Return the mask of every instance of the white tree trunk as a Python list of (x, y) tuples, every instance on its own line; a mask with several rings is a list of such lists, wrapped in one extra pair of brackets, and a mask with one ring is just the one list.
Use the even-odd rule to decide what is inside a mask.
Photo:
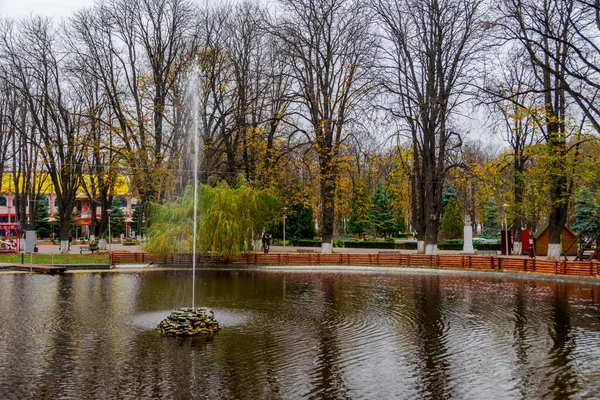
[(106, 250), (107, 244), (106, 240), (105, 238), (101, 238), (100, 240), (99, 238), (98, 246), (99, 250)]
[(426, 244), (425, 254), (430, 254), (434, 255), (437, 254), (437, 244), (428, 244), (427, 246)]
[(333, 245), (334, 244), (330, 243), (323, 242), (321, 248), (321, 253), (324, 254), (330, 254), (332, 253)]
[(522, 255), (522, 244), (521, 242), (517, 242), (515, 241), (513, 245), (513, 255)]
[(68, 253), (69, 249), (69, 240), (61, 240), (60, 243), (60, 253)]
[(95, 240), (95, 236), (96, 235), (92, 234), (90, 236), (90, 243), (95, 242), (96, 238)]
[(420, 254), (425, 254), (425, 241), (419, 240), (417, 243), (417, 253)]
[(558, 260), (560, 259), (561, 251), (561, 245), (559, 244), (549, 244), (548, 247), (547, 259), (550, 260)]
[(473, 240), (473, 236), (472, 227), (469, 221), (469, 225), (465, 224), (464, 227), (464, 233), (463, 238), (464, 242), (463, 247), (463, 252), (466, 253), (474, 253)]

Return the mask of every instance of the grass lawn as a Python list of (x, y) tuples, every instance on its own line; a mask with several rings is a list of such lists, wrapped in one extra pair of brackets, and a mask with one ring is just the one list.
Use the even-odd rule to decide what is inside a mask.
[[(77, 254), (54, 254), (54, 264), (109, 264), (109, 259), (108, 254), (83, 254), (85, 255)], [(45, 264), (50, 265), (52, 262), (52, 254), (40, 254), (34, 253), (32, 258), (33, 264)], [(0, 263), (12, 263), (21, 264), (21, 254), (0, 254)], [(30, 254), (24, 254), (24, 263), (29, 265), (31, 258)]]

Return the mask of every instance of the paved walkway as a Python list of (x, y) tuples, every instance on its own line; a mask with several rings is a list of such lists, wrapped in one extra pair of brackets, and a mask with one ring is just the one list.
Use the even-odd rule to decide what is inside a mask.
[[(60, 254), (60, 245), (52, 245), (38, 244), (38, 253), (43, 254)], [(111, 250), (114, 251), (121, 251), (142, 252), (141, 248), (138, 246), (126, 246), (119, 244), (111, 244), (109, 249), (107, 245), (107, 251)], [(70, 254), (80, 254), (80, 248), (83, 246), (87, 247), (88, 244), (72, 245), (71, 246)], [(90, 254), (88, 251), (84, 254)]]

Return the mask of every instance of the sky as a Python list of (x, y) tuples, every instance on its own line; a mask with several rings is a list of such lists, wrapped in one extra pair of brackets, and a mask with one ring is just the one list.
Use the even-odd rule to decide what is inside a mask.
[(69, 16), (72, 12), (84, 6), (92, 6), (95, 0), (0, 0), (0, 16), (18, 18), (33, 13), (59, 18), (65, 17)]

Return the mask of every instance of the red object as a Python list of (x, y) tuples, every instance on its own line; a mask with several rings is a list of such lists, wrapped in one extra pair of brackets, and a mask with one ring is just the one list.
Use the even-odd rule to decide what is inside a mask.
[(521, 233), (522, 250), (522, 254), (526, 255), (529, 254), (530, 246), (530, 231), (528, 230), (522, 230)]
[(18, 226), (17, 224), (9, 223), (0, 223), (0, 232), (4, 233), (8, 232), (8, 238), (10, 239), (14, 238), (15, 242), (14, 241), (14, 246), (6, 244), (10, 242), (8, 239), (1, 241), (0, 246), (0, 253), (18, 253), (20, 248), (20, 236)]

